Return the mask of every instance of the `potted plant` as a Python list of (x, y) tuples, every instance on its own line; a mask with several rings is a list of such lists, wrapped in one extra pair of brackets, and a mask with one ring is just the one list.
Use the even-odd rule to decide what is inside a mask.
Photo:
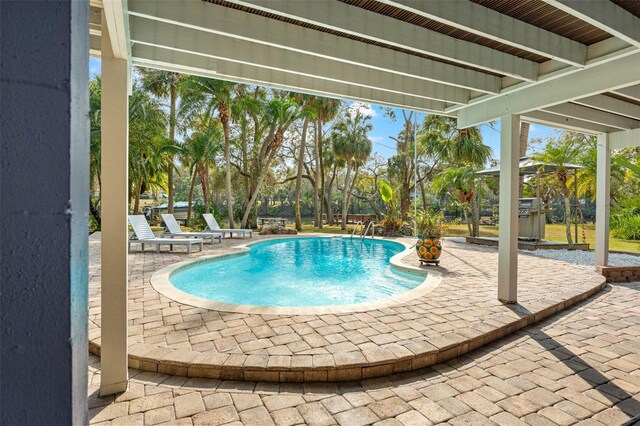
[(426, 210), (418, 210), (415, 214), (411, 215), (416, 225), (416, 231), (418, 238), (415, 248), (421, 263), (433, 263), (437, 265), (442, 252), (441, 240), (444, 230), (444, 218), (442, 213), (424, 209)]

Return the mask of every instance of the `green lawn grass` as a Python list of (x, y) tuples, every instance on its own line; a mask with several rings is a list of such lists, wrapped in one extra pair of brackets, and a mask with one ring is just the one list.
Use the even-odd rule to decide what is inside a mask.
[[(610, 239), (610, 250), (631, 253), (640, 253), (640, 241), (627, 240), (623, 240), (612, 237)], [(552, 241), (566, 242), (566, 233), (564, 224), (548, 224), (546, 227), (546, 239)], [(342, 231), (339, 225), (324, 225), (323, 229), (314, 228), (311, 223), (303, 224), (303, 233), (311, 232), (345, 234), (352, 232), (350, 231)], [(450, 236), (463, 237), (468, 235), (467, 226), (464, 224), (460, 225), (448, 225), (448, 230), (445, 236)], [(584, 231), (586, 242), (590, 244), (590, 249), (594, 249), (595, 239), (595, 225), (591, 224), (584, 224)], [(480, 227), (480, 236), (485, 236), (498, 237), (498, 226), (483, 226)], [(579, 234), (579, 242), (582, 242), (582, 236), (583, 228), (580, 224), (578, 228)], [(572, 237), (574, 231), (572, 225)]]

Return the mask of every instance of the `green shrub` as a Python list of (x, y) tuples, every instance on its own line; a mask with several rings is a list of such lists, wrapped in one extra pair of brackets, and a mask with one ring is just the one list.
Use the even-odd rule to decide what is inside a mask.
[(620, 239), (633, 240), (640, 240), (640, 214), (637, 213), (630, 209), (616, 214), (612, 215), (610, 219), (610, 226), (612, 235)]

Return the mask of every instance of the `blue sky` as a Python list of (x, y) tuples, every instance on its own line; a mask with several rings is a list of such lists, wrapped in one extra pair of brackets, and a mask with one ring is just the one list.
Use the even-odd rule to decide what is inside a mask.
[[(366, 108), (361, 109), (371, 111), (371, 121), (374, 127), (370, 135), (376, 153), (386, 158), (395, 154), (395, 142), (390, 139), (390, 135), (396, 137), (403, 127), (401, 109), (393, 108), (398, 119), (394, 122), (384, 115), (385, 111), (382, 107), (375, 105), (369, 105), (370, 109)], [(481, 131), (484, 142), (492, 148), (494, 157), (499, 158), (500, 132), (500, 121), (498, 120), (493, 127), (486, 125), (481, 125)], [(531, 124), (529, 134), (529, 139), (540, 138), (545, 139), (549, 136), (555, 135), (559, 130), (550, 127), (537, 124)], [(418, 113), (418, 122), (421, 122), (426, 113)]]
[[(395, 114), (399, 118), (394, 122), (385, 116), (385, 109), (380, 106), (368, 104), (361, 104), (360, 109), (371, 116), (371, 121), (373, 125), (373, 129), (370, 136), (374, 149), (374, 153), (386, 158), (395, 154), (395, 142), (389, 138), (392, 136), (397, 136), (402, 129), (402, 114), (400, 109), (394, 108)], [(480, 126), (484, 142), (491, 147), (495, 158), (499, 158), (500, 130), (500, 123), (498, 120), (493, 128), (487, 125)], [(530, 128), (529, 139), (540, 138), (544, 139), (557, 133), (557, 129), (537, 124), (532, 124)], [(90, 76), (100, 75), (100, 61), (92, 58), (89, 65)], [(418, 121), (420, 122), (424, 117), (425, 113), (418, 113)]]

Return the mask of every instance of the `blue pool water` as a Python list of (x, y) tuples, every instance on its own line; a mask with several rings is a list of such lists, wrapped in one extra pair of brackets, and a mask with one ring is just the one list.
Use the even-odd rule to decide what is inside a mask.
[(296, 238), (291, 239), (268, 241), (252, 245), (248, 254), (236, 257), (201, 262), (176, 271), (170, 277), (171, 283), (180, 290), (202, 298), (228, 303), (262, 306), (296, 307), (352, 304), (384, 298), (406, 292), (422, 283), (426, 277), (405, 273), (391, 267), (389, 261), (392, 256), (404, 250), (402, 245), (388, 241), (354, 238)]

